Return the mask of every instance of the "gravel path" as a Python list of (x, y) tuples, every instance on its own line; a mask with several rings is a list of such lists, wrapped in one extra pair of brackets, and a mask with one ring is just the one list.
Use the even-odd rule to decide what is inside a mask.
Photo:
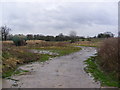
[(82, 50), (78, 52), (68, 55), (54, 58), (46, 62), (42, 63), (37, 62), (30, 64), (25, 65), (18, 68), (20, 68), (25, 70), (29, 70), (31, 71), (22, 75), (13, 76), (11, 77), (15, 79), (20, 81), (14, 81), (14, 82), (11, 80), (3, 80), (3, 88), (6, 87), (14, 87), (19, 88), (17, 87), (26, 88), (100, 88), (100, 84), (98, 82), (94, 82), (94, 81), (84, 70), (84, 68), (85, 66), (83, 61), (90, 57), (91, 56), (96, 53), (96, 52), (95, 48), (89, 47), (82, 47)]

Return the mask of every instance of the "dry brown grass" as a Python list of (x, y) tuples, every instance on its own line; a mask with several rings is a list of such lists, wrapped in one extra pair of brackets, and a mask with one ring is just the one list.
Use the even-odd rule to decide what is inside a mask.
[[(27, 46), (36, 46), (36, 45), (41, 47), (42, 46), (66, 46), (64, 45), (69, 43), (67, 42), (51, 42), (40, 40), (27, 40), (26, 43), (27, 41)], [(6, 45), (10, 45), (14, 46), (13, 43), (14, 45), (13, 41), (4, 41), (2, 42), (3, 46)], [(21, 45), (21, 47), (22, 47), (22, 46)], [(23, 45), (23, 47), (24, 47), (24, 46)]]
[(104, 40), (102, 45), (101, 43), (100, 49), (99, 47), (98, 52), (99, 60), (101, 68), (107, 72), (113, 72), (117, 73), (118, 76), (118, 60), (120, 57), (118, 54), (119, 54), (119, 48), (117, 47), (120, 47), (120, 44), (118, 44), (118, 38), (110, 38), (105, 40)]
[(75, 45), (84, 46), (88, 46), (99, 47), (99, 45), (102, 43), (100, 42), (87, 41), (80, 41), (73, 44)]
[(2, 43), (9, 44), (13, 44), (13, 41), (1, 41)]
[(27, 44), (38, 44), (42, 42), (46, 42), (42, 40), (27, 40)]
[(50, 42), (42, 41), (39, 43), (31, 43), (33, 44), (30, 43), (26, 45), (30, 48), (35, 48), (48, 47), (56, 46), (57, 47), (64, 47), (70, 44), (67, 42)]
[[(27, 41), (28, 44), (32, 44), (44, 42), (46, 41), (38, 40), (27, 40)], [(4, 44), (13, 44), (13, 41), (0, 41)]]
[(15, 68), (17, 65), (30, 62), (32, 61), (36, 61), (40, 59), (40, 55), (34, 54), (29, 52), (28, 50), (28, 46), (15, 46), (12, 41), (3, 41), (2, 46), (2, 58), (3, 68), (2, 66), (3, 73), (6, 72), (11, 69)]

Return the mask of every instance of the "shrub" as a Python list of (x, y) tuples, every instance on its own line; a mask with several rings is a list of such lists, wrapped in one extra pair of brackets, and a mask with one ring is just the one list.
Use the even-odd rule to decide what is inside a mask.
[(119, 54), (119, 50), (120, 44), (118, 44), (118, 38), (108, 38), (110, 39), (105, 39), (98, 50), (99, 62), (102, 69), (106, 72), (111, 73), (115, 73), (115, 76), (119, 77), (118, 76), (118, 58), (120, 58), (120, 55), (117, 54)]
[(21, 35), (16, 35), (13, 37), (13, 41), (16, 46), (22, 46), (27, 44), (26, 41), (27, 40), (25, 36)]

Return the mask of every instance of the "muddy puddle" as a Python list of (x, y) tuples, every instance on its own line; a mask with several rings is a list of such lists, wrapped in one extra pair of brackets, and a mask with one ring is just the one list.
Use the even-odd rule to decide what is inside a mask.
[(33, 49), (31, 50), (30, 51), (30, 52), (35, 53), (45, 54), (54, 55), (59, 55), (59, 54), (51, 51), (45, 50), (39, 50)]

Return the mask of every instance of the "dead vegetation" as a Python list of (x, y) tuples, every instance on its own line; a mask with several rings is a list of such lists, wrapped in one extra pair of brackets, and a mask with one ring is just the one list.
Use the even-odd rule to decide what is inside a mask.
[(119, 73), (118, 69), (119, 71), (118, 66), (118, 62), (120, 61), (118, 61), (120, 57), (119, 52), (120, 48), (119, 50), (120, 44), (118, 42), (118, 38), (108, 38), (110, 39), (105, 39), (101, 45), (98, 50), (99, 62), (102, 69), (103, 70), (108, 73), (114, 73), (114, 74), (117, 78), (119, 74), (118, 71)]

